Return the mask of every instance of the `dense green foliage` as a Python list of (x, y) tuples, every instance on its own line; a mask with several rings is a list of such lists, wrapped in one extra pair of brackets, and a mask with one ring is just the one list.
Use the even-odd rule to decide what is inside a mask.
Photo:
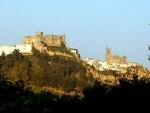
[(4, 53), (1, 57), (0, 55), (0, 73), (8, 78), (9, 80), (14, 81), (20, 80), (24, 81), (27, 86), (28, 83), (28, 85), (36, 87), (51, 87), (61, 89), (65, 91), (65, 92), (74, 91), (76, 90), (80, 92), (83, 88), (87, 87), (92, 81), (87, 78), (86, 75), (86, 70), (81, 64), (76, 61), (76, 58), (72, 57), (58, 56), (59, 55), (50, 56), (46, 53), (41, 53), (37, 50), (33, 48), (33, 55), (27, 55), (25, 56), (18, 52), (20, 51), (16, 50), (11, 54), (6, 56), (5, 55)]

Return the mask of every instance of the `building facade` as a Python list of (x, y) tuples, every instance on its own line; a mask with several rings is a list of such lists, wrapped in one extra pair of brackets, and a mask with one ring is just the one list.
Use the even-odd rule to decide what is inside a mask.
[(108, 64), (110, 63), (121, 64), (126, 64), (127, 62), (127, 57), (124, 56), (112, 55), (111, 49), (107, 48), (106, 49), (106, 57), (105, 55), (106, 58), (105, 59)]
[(19, 53), (26, 54), (31, 54), (32, 52), (32, 45), (30, 44), (26, 44), (24, 45), (18, 45), (8, 46), (2, 45), (4, 46), (0, 46), (0, 54), (1, 56), (3, 52), (6, 56), (7, 55), (13, 53), (14, 50), (18, 50), (21, 52)]

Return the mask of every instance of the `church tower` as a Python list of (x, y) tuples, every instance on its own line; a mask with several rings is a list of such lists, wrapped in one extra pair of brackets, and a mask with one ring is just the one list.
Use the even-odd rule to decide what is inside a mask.
[(106, 52), (105, 61), (108, 63), (112, 62), (111, 61), (111, 49), (107, 48), (106, 47)]

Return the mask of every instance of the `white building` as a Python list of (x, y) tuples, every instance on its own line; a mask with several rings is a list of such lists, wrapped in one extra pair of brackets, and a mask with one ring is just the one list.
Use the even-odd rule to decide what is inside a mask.
[(81, 60), (83, 60), (83, 61), (90, 65), (95, 67), (95, 69), (100, 70), (102, 70), (103, 72), (102, 66), (103, 68), (103, 64), (100, 60), (96, 60), (92, 58), (86, 58)]
[(69, 48), (70, 52), (77, 55), (78, 53), (79, 55), (78, 49), (73, 48)]
[(11, 53), (15, 50), (15, 46), (6, 46), (2, 45), (1, 47), (0, 45), (0, 54), (1, 56), (3, 52), (4, 53), (7, 55)]
[(100, 71), (111, 70), (115, 71), (124, 72), (124, 70), (132, 66), (136, 66), (140, 64), (138, 64), (133, 62), (129, 62), (125, 64), (119, 64), (113, 63), (109, 64), (106, 62), (102, 62), (99, 60), (98, 60), (91, 58), (86, 58), (81, 60), (85, 61), (87, 64), (88, 64), (95, 67), (95, 69), (99, 70)]
[(12, 53), (15, 49), (20, 51), (20, 53), (25, 54), (31, 54), (32, 52), (32, 45), (28, 44), (24, 45), (18, 45), (6, 46), (4, 45), (0, 46), (0, 54), (1, 56), (3, 52), (4, 53), (7, 55)]
[(16, 49), (17, 49), (23, 54), (28, 54), (32, 53), (32, 45), (28, 44), (24, 45), (16, 45)]

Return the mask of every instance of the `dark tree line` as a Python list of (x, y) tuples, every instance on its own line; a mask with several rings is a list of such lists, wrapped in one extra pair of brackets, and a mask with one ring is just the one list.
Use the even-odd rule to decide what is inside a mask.
[(52, 94), (48, 92), (45, 92), (35, 93), (30, 90), (30, 88), (26, 87), (23, 81), (20, 80), (13, 83), (8, 80), (3, 76), (0, 76), (0, 113), (59, 113), (57, 112), (65, 113), (69, 113), (71, 112), (75, 113), (82, 112), (89, 113), (93, 112), (95, 113), (106, 112), (111, 110), (111, 112), (117, 111), (120, 112), (125, 111), (130, 112), (128, 111), (134, 110), (134, 112), (139, 109), (143, 111), (144, 113), (144, 110), (149, 110), (149, 106), (150, 98), (150, 79), (140, 79), (140, 80), (135, 76), (133, 80), (121, 79), (120, 80), (120, 84), (115, 86), (111, 86), (105, 85), (99, 82), (95, 82), (94, 86), (92, 86), (87, 88), (83, 91), (84, 97), (81, 97), (77, 95), (75, 96), (67, 96), (63, 95), (61, 96)]

